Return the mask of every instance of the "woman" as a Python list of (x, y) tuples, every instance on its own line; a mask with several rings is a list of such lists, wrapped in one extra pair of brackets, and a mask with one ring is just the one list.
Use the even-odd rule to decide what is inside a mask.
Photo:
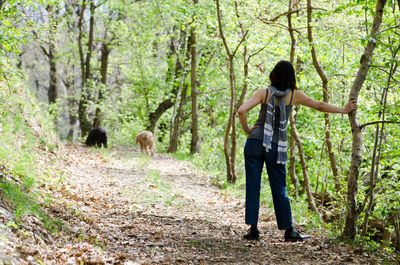
[[(239, 108), (238, 113), (240, 122), (243, 130), (248, 136), (244, 149), (246, 177), (246, 195), (245, 218), (246, 224), (251, 225), (249, 232), (243, 238), (251, 240), (259, 240), (259, 231), (257, 228), (259, 209), (260, 188), (261, 176), (264, 162), (266, 166), (273, 199), (275, 214), (279, 230), (285, 230), (285, 241), (295, 242), (308, 240), (309, 236), (301, 234), (293, 227), (292, 217), (289, 199), (286, 194), (286, 169), (285, 164), (287, 161), (287, 133), (286, 128), (289, 115), (293, 104), (299, 104), (310, 107), (322, 112), (347, 114), (358, 107), (355, 102), (348, 102), (343, 109), (326, 103), (314, 100), (303, 93), (296, 88), (296, 79), (294, 69), (290, 62), (286, 61), (279, 61), (269, 75), (271, 87), (258, 90)], [(260, 103), (261, 108), (257, 122), (249, 129), (246, 117), (247, 112)]]

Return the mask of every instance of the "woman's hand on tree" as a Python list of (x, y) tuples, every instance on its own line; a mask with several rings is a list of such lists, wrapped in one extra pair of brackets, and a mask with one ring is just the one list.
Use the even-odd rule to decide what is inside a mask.
[(345, 114), (350, 112), (358, 108), (358, 105), (356, 101), (349, 101), (345, 106), (343, 109), (344, 110), (343, 113)]

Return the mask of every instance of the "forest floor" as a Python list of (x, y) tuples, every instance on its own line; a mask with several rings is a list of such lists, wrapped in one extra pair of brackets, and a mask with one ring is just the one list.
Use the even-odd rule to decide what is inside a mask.
[[(263, 206), (261, 211), (260, 232), (260, 241), (250, 242), (242, 239), (248, 228), (244, 223), (244, 201), (230, 196), (211, 184), (210, 178), (186, 162), (178, 161), (165, 154), (157, 154), (153, 157), (142, 156), (135, 147), (115, 147), (103, 153), (99, 150), (94, 151), (80, 144), (66, 144), (55, 154), (47, 155), (39, 166), (52, 172), (49, 176), (58, 172), (63, 176), (58, 179), (44, 177), (39, 186), (43, 194), (48, 193), (42, 198), (45, 211), (53, 218), (60, 218), (63, 228), (57, 233), (51, 233), (45, 230), (39, 220), (31, 215), (25, 216), (18, 229), (5, 225), (0, 232), (0, 264), (168, 264), (391, 264), (389, 257), (381, 253), (371, 253), (343, 243), (334, 244), (330, 239), (320, 234), (309, 232), (312, 237), (309, 241), (302, 243), (284, 243), (282, 231), (277, 230), (274, 216)], [(7, 224), (13, 217), (7, 204), (0, 201), (0, 223)]]

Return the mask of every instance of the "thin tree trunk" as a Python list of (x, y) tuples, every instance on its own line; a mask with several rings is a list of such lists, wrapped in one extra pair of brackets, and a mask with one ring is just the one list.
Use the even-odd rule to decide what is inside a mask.
[[(329, 104), (328, 89), (328, 78), (321, 66), (318, 60), (315, 47), (312, 33), (311, 22), (312, 9), (311, 4), (311, 0), (307, 0), (307, 24), (308, 40), (311, 47), (311, 51), (313, 63), (322, 81), (323, 93), (323, 101)], [(339, 170), (336, 158), (334, 154), (332, 145), (330, 127), (331, 129), (330, 117), (328, 113), (324, 113), (325, 127), (325, 141), (332, 169), (333, 176), (335, 183), (335, 187), (337, 192), (341, 191), (341, 186), (339, 178)]]
[(94, 3), (92, 0), (90, 3), (90, 12), (89, 27), (89, 31), (87, 47), (86, 59), (85, 64), (86, 64), (85, 69), (85, 78), (86, 82), (90, 77), (91, 79), (91, 58), (93, 50), (94, 32), (94, 28), (95, 20), (94, 22), (95, 8), (96, 8)]
[[(70, 67), (65, 67), (60, 79), (63, 83), (66, 89), (67, 99), (67, 109), (69, 125), (67, 137), (68, 141), (72, 141), (74, 137), (75, 128), (74, 128), (78, 120), (78, 118), (76, 114), (77, 104), (75, 97), (76, 96), (75, 79), (75, 58), (67, 57), (67, 61), (65, 64)], [(76, 31), (77, 27), (77, 21), (72, 19), (67, 19), (66, 24), (67, 22), (66, 28), (70, 31), (74, 32), (73, 36), (78, 32)], [(74, 11), (74, 7), (72, 3), (68, 4), (65, 4), (65, 14), (72, 14)]]
[(100, 86), (99, 93), (97, 100), (97, 105), (95, 114), (93, 122), (93, 128), (97, 128), (102, 126), (102, 124), (103, 114), (100, 106), (98, 105), (101, 104), (104, 100), (104, 96), (105, 90), (107, 86), (107, 75), (109, 56), (111, 49), (109, 48), (107, 43), (103, 43), (102, 45), (101, 52), (101, 64), (100, 68), (101, 78), (101, 82), (102, 86)]
[[(39, 46), (43, 52), (47, 57), (49, 61), (49, 84), (47, 93), (49, 105), (56, 103), (58, 96), (58, 83), (57, 70), (56, 42), (55, 34), (56, 36), (56, 30), (58, 26), (57, 15), (59, 11), (55, 9), (55, 5), (47, 5), (46, 10), (48, 14), (48, 25), (49, 29), (48, 36), (48, 40), (47, 42), (48, 46), (47, 48), (41, 45)], [(35, 31), (34, 33), (35, 37), (36, 35)]]
[(78, 22), (79, 35), (78, 36), (78, 42), (80, 58), (81, 70), (81, 79), (82, 77), (81, 86), (81, 94), (79, 102), (78, 111), (78, 116), (80, 123), (81, 133), (82, 138), (91, 130), (91, 125), (88, 118), (87, 111), (87, 105), (89, 98), (89, 94), (87, 90), (87, 82), (90, 77), (90, 62), (93, 45), (94, 21), (94, 3), (92, 2), (90, 6), (90, 13), (89, 38), (87, 44), (87, 48), (86, 57), (83, 51), (83, 25), (84, 15), (86, 8), (87, 3), (86, 0), (83, 0), (81, 6), (80, 14)]
[(49, 54), (48, 59), (49, 57), (50, 70), (49, 85), (48, 94), (48, 98), (49, 104), (55, 104), (58, 97), (58, 85), (57, 70), (57, 66), (55, 52), (55, 47), (54, 43), (50, 45), (49, 50)]
[[(67, 71), (63, 74), (64, 78), (61, 78), (62, 81), (66, 89), (67, 97), (67, 109), (69, 120), (69, 128), (67, 138), (69, 140), (73, 140), (74, 132), (74, 127), (78, 119), (75, 112), (76, 110), (75, 89), (75, 84), (74, 75), (72, 74), (71, 75), (69, 71)], [(73, 74), (75, 69), (74, 65), (70, 62), (68, 63), (71, 63), (72, 67), (71, 74), (72, 72)]]
[[(237, 178), (236, 173), (236, 164), (234, 159), (236, 151), (236, 145), (233, 145), (233, 138), (231, 138), (232, 142), (231, 143), (231, 150), (229, 150), (229, 140), (230, 130), (236, 128), (235, 123), (234, 110), (236, 98), (236, 84), (234, 66), (233, 60), (233, 56), (229, 56), (229, 70), (230, 90), (231, 94), (230, 103), (230, 109), (229, 113), (227, 126), (225, 131), (224, 140), (224, 152), (226, 161), (227, 169), (227, 181), (234, 184)], [(234, 157), (230, 157), (230, 153), (233, 154)], [(235, 136), (233, 132), (231, 137)]]
[[(349, 171), (347, 192), (346, 215), (345, 226), (343, 232), (343, 236), (349, 238), (354, 239), (357, 233), (356, 224), (361, 210), (358, 207), (357, 198), (358, 178), (362, 157), (362, 134), (359, 122), (357, 118), (357, 111), (353, 111), (348, 114), (352, 131), (352, 150), (351, 163)], [(376, 9), (372, 28), (369, 36), (371, 36), (367, 45), (361, 58), (361, 64), (354, 81), (349, 96), (349, 100), (353, 101), (357, 101), (360, 92), (370, 67), (373, 54), (379, 35), (379, 28), (382, 22), (384, 8), (386, 4), (386, 0), (377, 0)]]
[[(367, 208), (365, 212), (363, 224), (362, 229), (362, 235), (365, 236), (367, 232), (368, 222), (369, 217), (373, 209), (375, 203), (375, 199), (374, 197), (376, 184), (377, 184), (379, 168), (380, 163), (382, 146), (383, 142), (384, 134), (385, 123), (382, 123), (380, 129), (378, 123), (376, 126), (375, 141), (374, 146), (373, 153), (371, 161), (370, 180), (369, 190), (366, 196), (365, 202), (368, 200), (368, 204)], [(389, 90), (393, 76), (397, 69), (397, 64), (395, 64), (393, 59), (388, 77), (386, 86), (382, 92), (380, 104), (383, 108), (378, 115), (378, 120), (385, 120), (388, 90)], [(399, 45), (392, 55), (392, 58), (396, 60), (396, 55), (400, 48)]]
[(184, 81), (185, 77), (185, 74), (182, 78), (183, 80), (182, 89), (180, 97), (180, 101), (178, 109), (174, 117), (172, 127), (172, 134), (171, 132), (169, 147), (168, 152), (170, 153), (174, 153), (177, 151), (178, 145), (179, 135), (179, 131), (180, 123), (182, 119), (184, 105), (186, 104), (186, 98), (188, 87), (188, 83), (187, 85)]
[(295, 124), (293, 120), (292, 119), (290, 123), (291, 125), (291, 131), (295, 140), (297, 143), (300, 160), (303, 171), (304, 177), (304, 183), (310, 208), (319, 215), (319, 213), (318, 209), (315, 204), (310, 185), (309, 178), (307, 171), (306, 163), (305, 162), (303, 149), (300, 141), (296, 127), (294, 126)]
[(227, 181), (231, 183), (235, 183), (237, 178), (236, 169), (236, 118), (236, 107), (237, 109), (236, 100), (236, 82), (234, 66), (234, 61), (235, 55), (242, 43), (245, 39), (248, 32), (247, 29), (243, 35), (242, 31), (242, 38), (232, 53), (229, 47), (222, 28), (221, 16), (220, 5), (219, 0), (216, 0), (218, 25), (220, 37), (222, 40), (228, 59), (229, 76), (230, 90), (230, 94), (229, 113), (227, 125), (224, 136), (224, 153), (226, 162), (227, 170)]
[(228, 68), (229, 66), (229, 76), (231, 96), (230, 103), (230, 110), (228, 118), (227, 126), (225, 130), (224, 137), (224, 152), (227, 169), (227, 178), (228, 182), (233, 183), (236, 178), (236, 174), (235, 170), (234, 165), (231, 164), (231, 160), (230, 158), (228, 144), (229, 146), (229, 137), (231, 126), (233, 121), (232, 117), (234, 104), (233, 104), (236, 97), (236, 89), (234, 68), (233, 61), (234, 57), (231, 52), (225, 38), (222, 27), (220, 7), (219, 0), (216, 0), (217, 11), (217, 15), (219, 28), (220, 36), (222, 40), (228, 57), (229, 63)]
[[(299, 184), (295, 169), (296, 158), (295, 153), (295, 138), (294, 133), (291, 129), (289, 140), (289, 151), (290, 155), (289, 160), (289, 173), (292, 183), (294, 186), (294, 191), (295, 199), (298, 200), (298, 193), (299, 187), (298, 189)], [(296, 39), (294, 35), (294, 31), (292, 23), (292, 15), (293, 5), (292, 0), (289, 0), (289, 5), (287, 19), (288, 17), (288, 29), (290, 36), (291, 40), (290, 57), (290, 61), (293, 66), (294, 63), (294, 59), (296, 44)], [(294, 109), (290, 114), (290, 122), (292, 127), (296, 128), (296, 117)]]
[[(178, 147), (179, 133), (180, 133), (179, 129), (182, 118), (184, 106), (186, 103), (186, 97), (188, 88), (188, 84), (186, 83), (186, 62), (189, 58), (190, 54), (190, 38), (189, 41), (185, 42), (184, 49), (186, 52), (186, 58), (184, 63), (185, 65), (181, 65), (180, 68), (179, 74), (181, 74), (181, 78), (178, 90), (177, 97), (180, 97), (179, 103), (178, 105), (178, 100), (176, 100), (174, 110), (171, 121), (171, 129), (169, 146), (168, 151), (169, 153), (173, 153), (177, 151)], [(186, 36), (186, 32), (182, 31), (182, 35)], [(176, 61), (180, 64), (182, 62)]]
[[(192, 112), (191, 110), (192, 117), (191, 136), (192, 134), (191, 141), (190, 154), (193, 154), (199, 152), (199, 145), (198, 124), (197, 101), (198, 90), (197, 89), (197, 81), (196, 74), (197, 62), (196, 39), (196, 28), (192, 26), (190, 32), (190, 42), (191, 64), (191, 94)], [(195, 6), (198, 4), (198, 0), (192, 0)]]

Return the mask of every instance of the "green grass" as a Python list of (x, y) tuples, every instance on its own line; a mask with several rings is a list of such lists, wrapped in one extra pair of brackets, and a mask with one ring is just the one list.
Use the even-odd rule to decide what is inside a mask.
[(193, 159), (193, 157), (188, 154), (181, 152), (178, 152), (170, 154), (173, 158), (180, 161), (184, 161)]
[(42, 174), (38, 172), (37, 163), (40, 158), (39, 153), (43, 150), (55, 150), (57, 144), (54, 136), (52, 133), (51, 122), (41, 114), (41, 110), (30, 96), (21, 93), (11, 92), (3, 87), (0, 88), (0, 177), (1, 198), (9, 203), (14, 209), (15, 222), (17, 226), (22, 220), (25, 215), (33, 215), (37, 216), (48, 230), (54, 232), (60, 225), (60, 220), (53, 220), (45, 214), (40, 205), (39, 200), (40, 194), (36, 188), (36, 181), (40, 179)]

